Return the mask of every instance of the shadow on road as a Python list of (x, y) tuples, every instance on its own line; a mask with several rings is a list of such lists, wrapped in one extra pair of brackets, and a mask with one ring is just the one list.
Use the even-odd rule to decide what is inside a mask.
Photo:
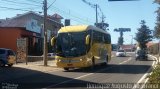
[(149, 65), (127, 65), (123, 64), (123, 65), (110, 64), (106, 66), (98, 65), (97, 64), (94, 68), (90, 67), (87, 68), (77, 69), (66, 71), (69, 72), (80, 72), (95, 73), (95, 72), (102, 73), (114, 73), (121, 74), (119, 73), (132, 74), (143, 74), (147, 72), (149, 68), (153, 67)]
[[(16, 67), (10, 67), (12, 68), (6, 67), (2, 67), (4, 68), (0, 68), (0, 80), (1, 86), (0, 88), (5, 89), (4, 87), (9, 87), (13, 89), (31, 89), (36, 88), (36, 89), (49, 87), (52, 88), (74, 88), (74, 89), (78, 87), (85, 88), (87, 88), (87, 84), (93, 83), (91, 82), (84, 81), (82, 80), (74, 79), (66, 77), (58, 76), (59, 75), (50, 74), (38, 71), (32, 70)], [(61, 82), (63, 82), (66, 81), (68, 81), (64, 83)], [(63, 84), (57, 84), (60, 83), (61, 83)], [(74, 80), (74, 82), (71, 81)]]

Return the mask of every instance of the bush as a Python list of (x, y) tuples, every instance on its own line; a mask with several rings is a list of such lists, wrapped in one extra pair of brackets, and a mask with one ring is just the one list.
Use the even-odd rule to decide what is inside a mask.
[(147, 82), (151, 83), (155, 83), (160, 85), (160, 65), (159, 65), (153, 70), (151, 75), (149, 75), (149, 81)]

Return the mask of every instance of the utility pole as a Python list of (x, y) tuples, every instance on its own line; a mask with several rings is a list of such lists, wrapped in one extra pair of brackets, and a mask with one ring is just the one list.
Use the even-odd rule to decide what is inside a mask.
[(102, 29), (106, 29), (104, 27), (104, 21), (105, 17), (103, 13), (102, 16)]
[(82, 0), (82, 1), (90, 6), (96, 10), (96, 20), (95, 24), (97, 27), (98, 21), (98, 8), (99, 8), (98, 4), (93, 4), (85, 0)]
[(43, 56), (44, 66), (47, 66), (47, 60), (48, 62), (47, 54), (48, 50), (47, 41), (47, 30), (46, 26), (47, 18), (47, 0), (44, 0), (44, 4), (43, 2), (44, 6), (43, 8), (44, 10), (44, 29), (43, 27), (44, 31), (44, 45), (43, 49), (44, 47), (43, 52)]
[(98, 6), (99, 5), (95, 4), (96, 10), (96, 26), (98, 23)]

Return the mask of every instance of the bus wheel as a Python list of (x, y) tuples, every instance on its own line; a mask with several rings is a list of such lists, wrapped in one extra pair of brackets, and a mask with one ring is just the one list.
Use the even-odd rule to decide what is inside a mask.
[(5, 65), (3, 61), (1, 59), (0, 61), (0, 67), (4, 67)]
[(64, 70), (68, 71), (70, 69), (68, 68), (64, 68)]
[(106, 56), (105, 59), (105, 63), (103, 64), (108, 65), (108, 56)]
[(92, 61), (92, 69), (95, 65), (95, 58), (93, 56)]
[(12, 67), (14, 65), (12, 64), (8, 64), (9, 67)]
[(104, 62), (100, 65), (104, 66), (108, 65), (108, 56), (105, 56), (104, 58)]

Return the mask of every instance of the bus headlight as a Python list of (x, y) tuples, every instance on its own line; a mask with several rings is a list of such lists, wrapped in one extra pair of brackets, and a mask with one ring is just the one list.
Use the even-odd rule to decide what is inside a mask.
[(79, 60), (82, 61), (82, 59)]
[(61, 62), (61, 59), (58, 59), (58, 62)]

